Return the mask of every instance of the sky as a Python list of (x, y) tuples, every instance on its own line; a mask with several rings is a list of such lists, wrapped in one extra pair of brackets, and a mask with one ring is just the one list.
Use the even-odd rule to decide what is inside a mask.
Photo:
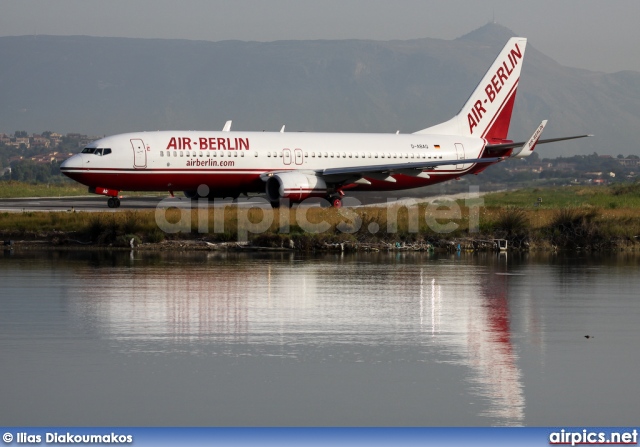
[(203, 40), (213, 41), (230, 40), (257, 41), (334, 39), (404, 40), (424, 37), (454, 39), (494, 21), (529, 39), (530, 44), (563, 65), (610, 73), (625, 70), (640, 71), (640, 25), (640, 0), (337, 0), (27, 0), (0, 0), (0, 36), (35, 35), (78, 35)]

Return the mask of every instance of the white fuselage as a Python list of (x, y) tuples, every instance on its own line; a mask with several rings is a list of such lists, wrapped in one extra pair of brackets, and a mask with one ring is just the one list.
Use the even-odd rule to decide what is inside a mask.
[[(62, 168), (66, 175), (88, 186), (125, 190), (153, 191), (194, 190), (205, 183), (213, 194), (227, 195), (246, 192), (264, 192), (264, 183), (260, 178), (261, 174), (296, 170), (314, 173), (331, 168), (376, 166), (423, 161), (475, 159), (480, 157), (486, 143), (484, 139), (462, 136), (406, 134), (345, 134), (325, 133), (160, 131), (123, 134), (100, 139), (86, 146), (92, 149), (112, 149), (107, 155), (86, 152), (74, 156), (64, 162)], [(370, 179), (372, 185), (358, 185), (349, 189), (385, 190), (411, 188), (435, 183), (466, 174), (474, 168), (473, 164), (440, 165), (428, 170), (430, 179), (398, 174), (393, 182)]]

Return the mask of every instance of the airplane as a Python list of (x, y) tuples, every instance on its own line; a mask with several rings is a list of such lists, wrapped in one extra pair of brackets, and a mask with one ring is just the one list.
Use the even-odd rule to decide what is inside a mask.
[(325, 199), (335, 208), (342, 207), (342, 198), (348, 191), (388, 191), (421, 187), (482, 172), (489, 166), (509, 158), (530, 156), (537, 144), (587, 137), (583, 135), (543, 140), (539, 140), (547, 121), (543, 121), (527, 141), (515, 142), (507, 138), (527, 42), (527, 38), (515, 37), (508, 41), (458, 114), (446, 122), (408, 134), (319, 133), (285, 132), (284, 125), (279, 132), (231, 132), (231, 121), (227, 121), (222, 131), (166, 131), (129, 133), (106, 137), (90, 143), (81, 152), (64, 161), (60, 168), (63, 174), (89, 187), (90, 192), (107, 196), (109, 208), (120, 207), (120, 191), (167, 191), (173, 196), (175, 191), (183, 191), (186, 197), (196, 200), (202, 194), (209, 198), (237, 198), (242, 194), (264, 193), (273, 207), (278, 207), (282, 199), (288, 199), (291, 206), (313, 196)]

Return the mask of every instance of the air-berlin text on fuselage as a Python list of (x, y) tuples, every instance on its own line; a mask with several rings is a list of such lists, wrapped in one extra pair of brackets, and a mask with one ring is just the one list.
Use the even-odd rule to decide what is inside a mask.
[(521, 59), (523, 58), (522, 52), (517, 43), (514, 48), (510, 50), (507, 59), (502, 62), (502, 64), (496, 71), (484, 89), (486, 96), (485, 100), (478, 99), (474, 104), (468, 116), (469, 129), (471, 134), (473, 134), (474, 128), (478, 126), (486, 110), (483, 105), (488, 102), (493, 103), (497, 96), (501, 91)]
[(193, 150), (197, 149), (204, 150), (249, 150), (250, 146), (249, 142), (249, 138), (236, 138), (206, 137), (193, 138), (187, 137), (171, 137), (166, 148), (166, 149), (181, 150)]

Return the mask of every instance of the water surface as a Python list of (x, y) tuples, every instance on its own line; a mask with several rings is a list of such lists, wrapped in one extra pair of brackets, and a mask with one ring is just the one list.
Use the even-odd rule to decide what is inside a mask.
[(331, 254), (319, 256), (203, 253), (6, 252), (0, 258), (0, 396), (2, 425), (189, 425), (279, 426), (316, 425), (382, 426), (469, 425), (635, 425), (640, 411), (640, 393), (636, 377), (640, 355), (637, 321), (640, 314), (638, 257), (530, 255)]

